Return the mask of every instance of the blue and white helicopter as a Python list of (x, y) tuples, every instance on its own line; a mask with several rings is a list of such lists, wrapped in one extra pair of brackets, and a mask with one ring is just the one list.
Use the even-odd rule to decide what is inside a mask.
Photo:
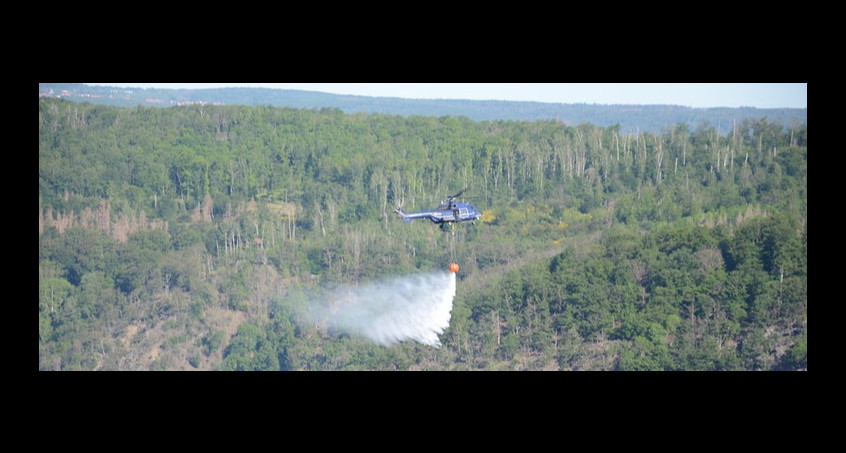
[(446, 200), (442, 202), (436, 209), (426, 210), (414, 212), (406, 212), (399, 207), (395, 208), (395, 212), (402, 218), (403, 222), (410, 222), (415, 219), (426, 218), (430, 220), (435, 224), (439, 224), (442, 230), (446, 230), (446, 226), (454, 223), (468, 221), (474, 221), (482, 217), (482, 212), (478, 209), (470, 204), (463, 202), (458, 202), (454, 200), (466, 191), (465, 189), (454, 195), (448, 195)]

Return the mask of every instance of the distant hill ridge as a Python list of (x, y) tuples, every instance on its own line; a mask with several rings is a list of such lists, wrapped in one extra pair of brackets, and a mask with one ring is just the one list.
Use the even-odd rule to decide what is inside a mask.
[(668, 126), (684, 122), (693, 130), (705, 121), (722, 135), (731, 130), (732, 124), (748, 119), (766, 118), (769, 122), (781, 124), (787, 127), (807, 123), (807, 109), (787, 108), (762, 109), (751, 107), (729, 108), (696, 108), (673, 105), (614, 105), (549, 103), (522, 101), (493, 101), (437, 99), (413, 99), (343, 95), (312, 91), (264, 88), (156, 89), (93, 86), (77, 83), (39, 83), (39, 97), (60, 97), (76, 102), (87, 102), (119, 106), (143, 105), (165, 107), (201, 103), (221, 105), (266, 105), (307, 109), (336, 108), (346, 113), (362, 112), (406, 116), (464, 116), (475, 121), (513, 120), (520, 121), (554, 120), (570, 125), (589, 123), (606, 128), (619, 123), (621, 132), (627, 133), (640, 131), (658, 133)]

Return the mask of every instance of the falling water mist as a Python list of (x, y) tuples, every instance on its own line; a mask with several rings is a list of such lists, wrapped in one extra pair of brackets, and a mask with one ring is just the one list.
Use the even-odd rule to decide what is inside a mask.
[(409, 339), (433, 347), (440, 347), (439, 337), (449, 325), (453, 301), (456, 291), (456, 273), (436, 271), (427, 273), (403, 276), (356, 286), (347, 285), (321, 291), (306, 297), (298, 303), (296, 309), (304, 320), (332, 334), (344, 334), (363, 337), (383, 345), (392, 345)]

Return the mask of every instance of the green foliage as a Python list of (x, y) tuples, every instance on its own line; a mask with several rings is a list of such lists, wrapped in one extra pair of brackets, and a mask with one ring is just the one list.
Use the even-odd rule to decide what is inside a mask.
[[(726, 136), (709, 126), (668, 125), (661, 133), (621, 133), (621, 127), (569, 126), (554, 121), (472, 121), (466, 118), (344, 114), (337, 109), (307, 110), (266, 107), (194, 105), (166, 109), (104, 107), (43, 98), (39, 103), (39, 361), (40, 369), (204, 369), (244, 370), (389, 369), (609, 369), (630, 370), (807, 369), (807, 131), (804, 125), (787, 130), (766, 121), (743, 121)], [(334, 337), (300, 320), (281, 300), (291, 289), (374, 280), (387, 276), (440, 268), (455, 258), (462, 266), (451, 321), (438, 350), (408, 342), (388, 349), (358, 338)], [(453, 233), (443, 233), (427, 222), (401, 223), (391, 214), (395, 204), (414, 209), (436, 206), (441, 198), (464, 188), (486, 215), (478, 225), (458, 225)]]
[(219, 349), (224, 339), (224, 335), (222, 331), (214, 330), (206, 336), (202, 338), (203, 351), (206, 356), (208, 356)]
[(798, 342), (794, 345), (786, 355), (784, 361), (784, 368), (790, 370), (796, 370), (807, 369), (807, 334), (805, 333), (800, 337)]
[(220, 370), (233, 371), (271, 371), (280, 369), (276, 348), (273, 339), (272, 331), (264, 331), (253, 325), (246, 323), (239, 325), (238, 331), (224, 352), (224, 359)]

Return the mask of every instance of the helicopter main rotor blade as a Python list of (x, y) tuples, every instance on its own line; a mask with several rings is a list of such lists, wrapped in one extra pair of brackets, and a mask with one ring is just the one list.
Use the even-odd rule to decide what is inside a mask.
[(447, 198), (449, 199), (456, 198), (462, 195), (467, 189), (468, 188), (464, 188), (463, 190), (454, 195), (448, 195)]

